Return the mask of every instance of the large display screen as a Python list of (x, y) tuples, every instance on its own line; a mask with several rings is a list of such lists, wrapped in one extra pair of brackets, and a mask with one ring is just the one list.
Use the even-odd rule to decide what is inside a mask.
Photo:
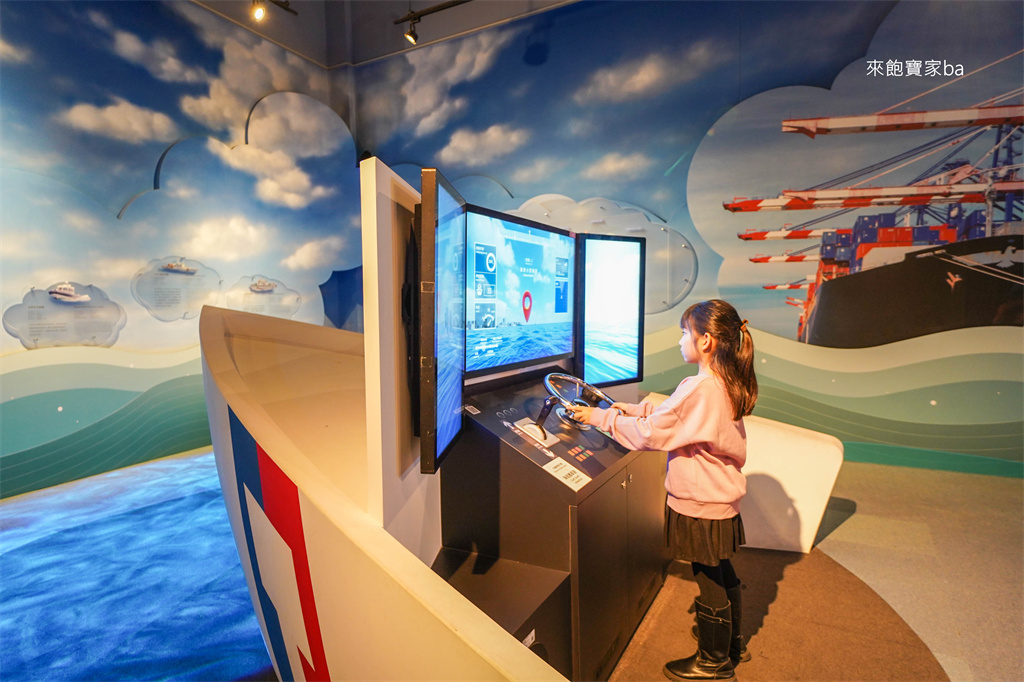
[(435, 169), (423, 169), (422, 174), (420, 289), (420, 352), (421, 356), (420, 393), (421, 472), (433, 474), (462, 429), (463, 385), (465, 357), (466, 217), (463, 200)]
[(605, 386), (640, 381), (643, 377), (643, 361), (645, 242), (644, 238), (579, 234), (580, 241), (583, 308), (581, 319), (582, 333), (582, 352), (577, 355), (577, 369), (582, 354), (582, 371), (577, 370), (584, 381), (593, 385)]
[(504, 369), (512, 369), (545, 360), (570, 357), (574, 350), (574, 337), (576, 244), (573, 234), (548, 226), (473, 206), (467, 206), (466, 273), (466, 377)]

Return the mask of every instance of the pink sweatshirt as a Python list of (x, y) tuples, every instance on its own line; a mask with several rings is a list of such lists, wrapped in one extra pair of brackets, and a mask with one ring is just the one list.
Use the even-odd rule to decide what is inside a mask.
[(589, 423), (611, 434), (617, 442), (632, 449), (666, 451), (668, 455), (666, 483), (668, 506), (682, 515), (707, 519), (728, 519), (738, 514), (740, 502), (746, 491), (746, 480), (741, 470), (746, 458), (746, 435), (743, 420), (734, 421), (732, 406), (727, 392), (714, 377), (697, 375), (683, 380), (672, 395), (656, 408), (649, 403), (628, 406), (625, 416), (612, 409), (594, 409)]

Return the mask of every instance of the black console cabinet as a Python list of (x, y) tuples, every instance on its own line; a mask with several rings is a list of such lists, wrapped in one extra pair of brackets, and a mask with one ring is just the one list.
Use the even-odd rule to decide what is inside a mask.
[[(665, 453), (629, 451), (595, 430), (580, 431), (551, 416), (546, 427), (553, 438), (546, 447), (527, 436), (516, 422), (536, 416), (546, 395), (538, 380), (469, 397), (464, 434), (441, 467), (442, 552), (435, 563), (435, 570), (561, 672), (573, 680), (606, 680), (663, 583), (668, 560), (665, 545)], [(458, 571), (451, 557), (461, 557)], [(569, 599), (559, 596), (567, 588)]]

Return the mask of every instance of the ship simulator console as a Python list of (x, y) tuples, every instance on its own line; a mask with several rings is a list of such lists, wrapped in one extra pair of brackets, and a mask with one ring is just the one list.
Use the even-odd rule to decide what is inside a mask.
[(613, 401), (598, 388), (635, 383), (642, 379), (645, 241), (641, 236), (578, 234), (517, 216), (468, 205), (436, 169), (423, 169), (421, 194), (404, 291), (410, 384), (420, 445), (420, 473), (440, 476), (441, 548), (431, 568), (569, 680), (606, 680), (663, 583), (668, 562), (665, 541), (665, 453), (629, 451), (598, 430), (570, 419), (565, 408), (574, 402), (606, 407)]

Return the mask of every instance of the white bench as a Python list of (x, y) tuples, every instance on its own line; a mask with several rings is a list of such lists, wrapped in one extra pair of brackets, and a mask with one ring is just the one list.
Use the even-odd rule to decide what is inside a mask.
[(748, 440), (748, 456), (743, 471), (747, 478), (747, 494), (740, 506), (749, 547), (806, 552), (811, 550), (843, 460), (843, 443), (833, 436), (757, 416), (744, 417)]

